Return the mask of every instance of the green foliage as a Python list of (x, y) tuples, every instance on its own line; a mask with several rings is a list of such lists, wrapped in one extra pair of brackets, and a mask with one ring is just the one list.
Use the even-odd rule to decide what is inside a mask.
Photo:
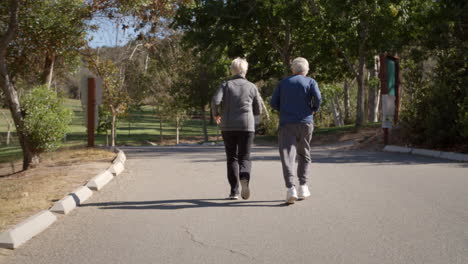
[(332, 106), (335, 95), (339, 98), (343, 98), (342, 87), (338, 84), (324, 84), (320, 86), (320, 90), (322, 95), (322, 102), (321, 107), (319, 113), (315, 116), (314, 121), (316, 126), (321, 127), (328, 127), (333, 125), (333, 113)]
[[(263, 113), (262, 118), (262, 119), (260, 123), (260, 126), (264, 128), (265, 132), (265, 135), (272, 136), (276, 136), (278, 131), (279, 121), (279, 116), (278, 112), (274, 110), (270, 107), (269, 103), (266, 103), (265, 105), (268, 111), (269, 117), (271, 118), (267, 119)], [(265, 102), (269, 102), (269, 99), (268, 101)]]
[(426, 76), (422, 76), (421, 70), (416, 64), (408, 65), (405, 86), (407, 88), (402, 115), (402, 125), (407, 136), (412, 143), (421, 144), (427, 144), (433, 146), (441, 146), (454, 144), (468, 139), (467, 129), (468, 125), (467, 119), (468, 99), (468, 89), (466, 86), (466, 64), (463, 68), (463, 62), (459, 60), (461, 54), (451, 53), (440, 54), (437, 65), (432, 74)]
[(61, 141), (69, 130), (69, 125), (72, 120), (72, 112), (64, 106), (62, 98), (59, 98), (56, 93), (42, 86), (35, 88), (21, 98), (22, 108), (24, 115), (25, 128), (32, 145), (33, 153), (40, 153), (45, 151), (54, 150), (60, 146)]
[[(9, 47), (7, 57), (8, 65), (12, 78), (20, 79), (25, 83), (24, 88), (42, 83), (44, 72), (48, 70), (44, 65), (46, 58), (54, 61), (55, 65), (54, 74), (63, 75), (72, 70), (78, 65), (79, 50), (86, 44), (86, 32), (89, 28), (85, 20), (91, 17), (90, 10), (79, 0), (48, 0), (42, 1), (30, 0), (26, 0), (21, 2), (19, 13), (19, 18), (18, 36), (15, 40)], [(5, 14), (6, 8), (0, 8), (0, 28), (7, 23), (4, 20), (8, 18)], [(0, 7), (4, 5), (2, 0)]]
[(102, 133), (107, 134), (107, 133), (112, 127), (112, 115), (110, 111), (104, 106), (106, 105), (99, 105), (98, 108), (98, 116), (99, 118), (97, 130), (98, 133)]
[(467, 116), (468, 102), (468, 79), (466, 51), (468, 44), (463, 28), (466, 17), (467, 5), (461, 1), (452, 0), (441, 2), (433, 2), (421, 13), (419, 19), (415, 23), (421, 27), (431, 29), (427, 32), (420, 32), (421, 36), (417, 40), (418, 48), (413, 48), (409, 54), (410, 59), (406, 61), (404, 72), (404, 92), (402, 118), (403, 131), (412, 144), (426, 144), (432, 146), (441, 146), (452, 145), (468, 141), (468, 120)]

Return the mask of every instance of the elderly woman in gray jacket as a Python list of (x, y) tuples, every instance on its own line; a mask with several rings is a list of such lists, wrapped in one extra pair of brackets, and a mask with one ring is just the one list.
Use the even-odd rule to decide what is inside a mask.
[[(248, 199), (250, 195), (249, 185), (251, 168), (250, 154), (251, 146), (253, 142), (255, 129), (255, 121), (254, 117), (261, 114), (261, 100), (257, 87), (245, 78), (248, 68), (248, 64), (246, 60), (241, 58), (237, 58), (232, 61), (230, 68), (233, 76), (221, 85), (212, 99), (212, 113), (216, 121), (220, 125), (224, 142), (227, 161), (227, 177), (231, 187), (230, 191), (229, 198), (237, 200), (239, 196), (239, 182), (242, 188), (241, 195), (243, 199)], [(223, 101), (222, 113), (220, 113), (220, 105)]]

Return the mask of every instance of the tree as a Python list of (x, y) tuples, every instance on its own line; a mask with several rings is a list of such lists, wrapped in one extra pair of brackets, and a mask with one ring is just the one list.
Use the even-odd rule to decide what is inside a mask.
[[(468, 100), (466, 51), (468, 44), (466, 37), (466, 17), (468, 6), (465, 1), (450, 0), (446, 1), (437, 1), (417, 2), (413, 7), (415, 11), (411, 20), (412, 36), (410, 49), (407, 53), (408, 59), (403, 63), (404, 93), (402, 115), (402, 126), (405, 137), (413, 144), (423, 144), (433, 147), (445, 147), (467, 142), (468, 138), (468, 120), (467, 116)], [(467, 151), (466, 147), (461, 151)]]
[(228, 57), (246, 57), (250, 63), (249, 76), (254, 79), (266, 79), (271, 76), (283, 77), (289, 74), (292, 55), (299, 54), (297, 45), (302, 37), (299, 30), (304, 22), (303, 12), (307, 13), (303, 1), (274, 1), (270, 0), (256, 1), (196, 1), (194, 5), (183, 6), (178, 11), (174, 25), (184, 31), (187, 40), (202, 50), (211, 50), (215, 48), (225, 51)]
[[(370, 69), (374, 67), (373, 57), (382, 52), (386, 52), (395, 53), (400, 51), (405, 43), (406, 37), (408, 33), (406, 23), (410, 14), (409, 7), (412, 1), (403, 1), (399, 0), (387, 1), (382, 0), (372, 1), (363, 0), (357, 1), (322, 0), (323, 1), (310, 0), (311, 6), (315, 13), (323, 18), (321, 27), (323, 27), (332, 40), (334, 44), (340, 51), (340, 55), (345, 59), (348, 70), (357, 81), (358, 87), (358, 93), (356, 105), (356, 125), (359, 126), (363, 124), (365, 120), (364, 109), (365, 75), (366, 63)], [(358, 62), (356, 68), (354, 61)]]
[(123, 71), (117, 68), (114, 62), (110, 60), (99, 60), (99, 57), (95, 58), (91, 56), (88, 59), (88, 63), (91, 69), (102, 79), (103, 89), (103, 105), (111, 114), (111, 146), (114, 147), (116, 143), (116, 128), (117, 118), (122, 116), (126, 113), (130, 100), (127, 92), (124, 86), (124, 80)]
[(204, 137), (204, 141), (208, 141), (206, 113), (206, 108), (209, 104), (213, 95), (224, 79), (228, 76), (227, 71), (228, 59), (218, 50), (207, 50), (203, 52), (198, 52), (194, 50), (189, 65), (182, 74), (182, 78), (180, 78), (178, 83), (174, 87), (181, 96), (180, 100), (184, 100), (186, 107), (192, 107), (200, 111), (202, 119), (202, 130)]
[(11, 0), (8, 2), (9, 6), (9, 20), (6, 29), (2, 34), (0, 38), (0, 85), (4, 94), (8, 108), (9, 108), (14, 122), (19, 140), (23, 153), (23, 169), (28, 169), (32, 161), (38, 159), (32, 150), (32, 146), (25, 127), (23, 114), (21, 110), (21, 107), (17, 92), (11, 79), (8, 68), (6, 58), (8, 46), (9, 46), (16, 36), (18, 32), (18, 20), (19, 0)]
[(46, 84), (50, 87), (54, 75), (65, 73), (72, 69), (76, 66), (80, 48), (86, 43), (85, 35), (89, 27), (85, 22), (91, 15), (90, 10), (78, 0), (68, 0), (54, 1), (50, 0), (42, 1), (23, 0), (18, 12), (21, 18), (18, 22), (18, 31), (17, 38), (9, 45), (7, 59), (12, 79), (18, 83), (24, 84), (23, 87), (33, 86), (41, 84)]

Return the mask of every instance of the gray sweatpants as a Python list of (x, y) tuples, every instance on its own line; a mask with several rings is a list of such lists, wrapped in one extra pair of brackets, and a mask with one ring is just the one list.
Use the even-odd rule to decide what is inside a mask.
[(286, 187), (290, 188), (294, 186), (293, 180), (295, 173), (294, 166), (295, 168), (296, 153), (298, 157), (297, 174), (300, 185), (306, 184), (311, 160), (310, 155), (310, 144), (314, 127), (313, 123), (292, 123), (290, 124), (286, 124), (280, 127), (278, 135), (279, 147), (285, 183)]

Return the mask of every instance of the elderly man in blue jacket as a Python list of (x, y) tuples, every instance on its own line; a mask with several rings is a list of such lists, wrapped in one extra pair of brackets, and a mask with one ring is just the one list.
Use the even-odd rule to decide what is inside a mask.
[[(299, 199), (304, 199), (310, 196), (310, 192), (307, 183), (310, 165), (310, 143), (314, 127), (313, 116), (319, 109), (321, 102), (321, 94), (316, 81), (311, 78), (306, 76), (309, 70), (309, 66), (308, 62), (305, 58), (299, 57), (293, 60), (291, 67), (293, 74), (280, 82), (276, 88), (271, 99), (270, 104), (274, 109), (279, 111), (280, 119), (278, 138), (279, 149), (282, 165), (285, 184), (287, 188), (286, 203), (292, 204)], [(297, 174), (299, 181), (299, 186), (297, 190), (293, 182), (295, 173), (294, 168), (297, 154), (298, 158)]]

